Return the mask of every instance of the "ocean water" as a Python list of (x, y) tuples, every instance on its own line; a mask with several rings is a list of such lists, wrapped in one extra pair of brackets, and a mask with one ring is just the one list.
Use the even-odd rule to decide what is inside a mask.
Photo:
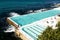
[(52, 6), (53, 5), (55, 4), (53, 3), (59, 3), (60, 1), (60, 0), (0, 0), (0, 16), (4, 16), (4, 14), (11, 12), (11, 10), (15, 11), (22, 10), (22, 11), (28, 9), (32, 10), (31, 9), (33, 10), (36, 9), (44, 8), (48, 8)]
[(12, 11), (16, 11), (16, 13), (19, 9), (19, 11), (22, 10), (23, 11), (24, 10), (28, 10), (26, 9), (31, 10), (32, 10), (44, 8), (49, 8), (56, 3), (60, 3), (60, 0), (0, 0), (0, 18), (2, 15), (5, 16), (3, 15)]

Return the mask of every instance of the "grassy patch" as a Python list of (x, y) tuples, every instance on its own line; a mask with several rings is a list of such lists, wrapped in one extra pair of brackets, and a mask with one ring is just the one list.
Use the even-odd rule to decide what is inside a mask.
[(39, 35), (37, 39), (38, 40), (60, 40), (60, 22), (58, 22), (56, 26), (59, 28), (54, 30), (50, 27), (49, 27), (41, 34), (43, 35)]

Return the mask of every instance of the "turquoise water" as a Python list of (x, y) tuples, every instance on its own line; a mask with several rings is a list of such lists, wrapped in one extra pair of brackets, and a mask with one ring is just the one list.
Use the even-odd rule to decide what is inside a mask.
[(26, 15), (14, 17), (11, 17), (11, 20), (15, 21), (18, 25), (22, 25), (23, 26), (31, 23), (42, 19), (56, 15), (60, 14), (60, 10), (48, 10), (50, 11), (40, 12), (33, 14), (31, 13)]
[[(60, 0), (0, 0), (0, 16), (3, 15), (7, 12), (11, 12), (9, 11), (14, 10), (16, 11), (19, 10), (23, 9), (21, 10), (25, 9), (31, 9), (29, 10), (36, 9), (45, 8), (49, 8), (53, 5), (55, 4), (53, 3), (60, 3)], [(29, 7), (30, 8), (28, 8), (28, 7)], [(5, 12), (5, 13), (4, 14), (4, 12)], [(9, 14), (10, 13), (8, 13), (8, 14)]]
[[(25, 8), (27, 11), (27, 8), (29, 10), (40, 9), (45, 7), (45, 5), (47, 5), (49, 8), (50, 6), (51, 5), (48, 6), (47, 4), (49, 4), (49, 3), (36, 2), (26, 2), (14, 1), (3, 1), (1, 2), (0, 0), (0, 18), (3, 14), (4, 17), (4, 13), (6, 16), (7, 11), (9, 15), (9, 11), (10, 13), (12, 9), (13, 11), (14, 12), (19, 10), (23, 10), (24, 12)], [(21, 13), (23, 14), (25, 13)], [(28, 8), (28, 7), (29, 7), (30, 8)], [(20, 14), (20, 13), (19, 12), (19, 14)]]
[(35, 40), (37, 40), (38, 36), (38, 35), (42, 35), (43, 31), (48, 27), (46, 27), (39, 25), (35, 24), (37, 25), (33, 26), (35, 25), (31, 26), (31, 25), (27, 27), (27, 26), (22, 28), (23, 31), (28, 35)]

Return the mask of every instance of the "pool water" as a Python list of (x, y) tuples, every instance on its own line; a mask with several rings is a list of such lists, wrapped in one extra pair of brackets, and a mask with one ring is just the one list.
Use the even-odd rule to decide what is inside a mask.
[(60, 14), (60, 10), (50, 10), (42, 12), (32, 13), (20, 16), (13, 17), (9, 18), (18, 24), (18, 25), (22, 25), (23, 26), (31, 23), (45, 18), (53, 16)]
[[(31, 37), (32, 39), (30, 39), (31, 40), (33, 39), (33, 40), (37, 40), (38, 37), (38, 35), (42, 35), (43, 31), (46, 30), (47, 27), (38, 24), (35, 24), (35, 25), (32, 24), (32, 25), (26, 26), (21, 28), (21, 30), (20, 30), (22, 33), (25, 34), (26, 37), (30, 38)], [(23, 30), (21, 31), (21, 30)], [(22, 31), (23, 31), (23, 32)]]

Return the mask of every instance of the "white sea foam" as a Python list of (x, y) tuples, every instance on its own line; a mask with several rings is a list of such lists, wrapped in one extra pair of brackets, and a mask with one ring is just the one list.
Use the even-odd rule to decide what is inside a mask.
[(14, 12), (10, 12), (10, 15), (13, 16), (19, 16), (19, 14)]

